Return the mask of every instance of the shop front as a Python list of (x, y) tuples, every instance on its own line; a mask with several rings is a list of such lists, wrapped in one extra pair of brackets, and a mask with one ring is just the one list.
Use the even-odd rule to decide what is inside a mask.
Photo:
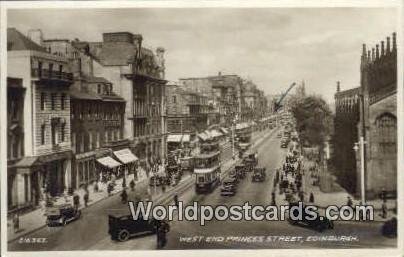
[(136, 168), (137, 162), (139, 159), (134, 155), (130, 149), (126, 148), (121, 150), (113, 152), (115, 156), (122, 164), (120, 169), (123, 173), (124, 171), (125, 176), (128, 174), (135, 174), (135, 178), (136, 176), (135, 172)]
[(120, 168), (122, 164), (111, 157), (110, 156), (106, 156), (98, 159), (97, 160), (98, 165), (97, 170), (99, 171), (99, 175), (101, 180), (101, 182), (106, 182), (110, 180), (111, 180), (112, 176), (119, 177), (121, 177), (123, 174)]

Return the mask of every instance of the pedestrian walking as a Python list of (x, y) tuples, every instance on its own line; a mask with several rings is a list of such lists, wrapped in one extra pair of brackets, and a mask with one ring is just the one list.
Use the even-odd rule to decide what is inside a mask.
[(311, 191), (310, 195), (309, 200), (310, 203), (314, 203), (314, 195)]
[(382, 207), (382, 217), (384, 220), (387, 216), (387, 209), (386, 200), (383, 200)]
[(158, 221), (157, 230), (157, 249), (161, 249), (164, 248), (167, 242), (167, 239), (166, 234), (169, 232), (170, 228), (168, 223), (164, 220), (163, 220), (159, 222)]
[(78, 210), (80, 203), (80, 198), (78, 194), (76, 193), (74, 193), (73, 199), (73, 203), (76, 210)]
[(15, 215), (14, 213), (13, 220), (14, 233), (18, 233), (19, 229), (20, 229), (19, 220), (19, 215), (16, 213)]
[(108, 196), (111, 196), (112, 192), (114, 188), (113, 184), (111, 183), (113, 182), (111, 182), (107, 184), (107, 190)]
[(88, 205), (89, 199), (89, 192), (87, 191), (86, 190), (84, 196), (83, 194), (83, 199), (85, 207), (89, 206)]
[(97, 180), (94, 182), (93, 189), (95, 193), (99, 191), (98, 180)]
[(131, 191), (134, 191), (135, 189), (135, 183), (134, 179), (132, 179), (129, 184), (129, 185), (131, 189)]
[(128, 199), (128, 195), (126, 191), (126, 189), (123, 189), (122, 193), (120, 194), (122, 203), (126, 204), (124, 203), (126, 203)]
[(352, 207), (353, 203), (353, 202), (350, 196), (348, 196), (347, 199), (347, 206)]
[(174, 198), (174, 202), (177, 207), (179, 206), (178, 194), (176, 193), (175, 192)]

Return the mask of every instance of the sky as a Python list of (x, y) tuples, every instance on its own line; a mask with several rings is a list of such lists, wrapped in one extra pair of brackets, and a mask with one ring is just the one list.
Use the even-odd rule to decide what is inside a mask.
[(8, 10), (8, 27), (15, 27), (26, 35), (29, 29), (42, 29), (45, 39), (56, 38), (79, 39), (85, 41), (102, 41), (102, 33), (107, 32), (127, 31), (143, 35), (143, 45), (152, 49), (159, 47), (165, 47), (166, 80), (176, 81), (180, 78), (217, 75), (219, 71), (223, 74), (237, 74), (246, 79), (250, 79), (267, 94), (275, 94), (286, 91), (290, 84), (304, 80), (307, 92), (320, 94), (331, 103), (336, 89), (336, 81), (341, 81), (341, 90), (360, 86), (360, 58), (363, 43), (373, 48), (396, 30), (397, 15), (396, 9), (388, 8), (245, 8), (132, 8), (130, 9), (42, 9)]

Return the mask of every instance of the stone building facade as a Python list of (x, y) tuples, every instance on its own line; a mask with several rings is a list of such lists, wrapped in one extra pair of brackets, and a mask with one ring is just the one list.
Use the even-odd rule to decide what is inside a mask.
[[(396, 34), (393, 33), (391, 42), (388, 36), (385, 44), (383, 41), (378, 45), (370, 50), (366, 50), (366, 45), (363, 45), (361, 60), (361, 94), (363, 95), (362, 108), (360, 108), (360, 120), (358, 126), (358, 132), (359, 136), (364, 136), (366, 142), (365, 149), (365, 185), (367, 198), (375, 198), (383, 189), (387, 191), (396, 192), (397, 188), (397, 84), (397, 57)], [(360, 159), (357, 154), (357, 175), (359, 178), (360, 170)], [(361, 188), (359, 179), (357, 188)]]
[(142, 47), (143, 37), (137, 34), (133, 34), (129, 32), (116, 32), (112, 33), (103, 33), (103, 42), (88, 43), (89, 49), (89, 53), (102, 65), (93, 66), (94, 76), (99, 77), (103, 77), (112, 83), (114, 92), (125, 100), (124, 138), (129, 140), (131, 149), (140, 160), (142, 165), (150, 164), (157, 158), (164, 158), (166, 153), (165, 146), (166, 135), (165, 86), (166, 82), (164, 79), (165, 74), (164, 49), (160, 47), (154, 52), (149, 49)]
[(360, 89), (359, 87), (342, 91), (340, 89), (340, 85), (338, 81), (337, 87), (337, 91), (335, 95), (335, 109), (334, 132), (332, 143), (335, 150), (333, 153), (333, 163), (336, 169), (336, 175), (339, 183), (351, 193), (357, 193), (357, 184), (356, 163), (354, 147), (355, 143), (358, 142), (358, 133), (357, 126), (359, 121), (360, 105)]
[[(48, 53), (43, 47), (28, 38), (15, 29), (11, 28), (7, 30), (8, 66), (8, 77), (22, 80), (22, 86), (25, 91), (23, 115), (24, 133), (24, 157), (10, 167), (9, 177), (15, 175), (15, 182), (8, 182), (17, 187), (18, 195), (12, 204), (16, 209), (37, 205), (44, 195), (57, 196), (64, 192), (71, 182), (71, 158), (70, 135), (70, 98), (69, 89), (73, 81), (73, 77), (68, 60), (64, 57)], [(10, 189), (12, 193), (14, 189)]]

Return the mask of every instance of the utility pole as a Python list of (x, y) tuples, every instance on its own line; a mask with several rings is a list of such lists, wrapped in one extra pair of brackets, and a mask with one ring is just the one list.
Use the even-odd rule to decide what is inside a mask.
[(361, 189), (361, 198), (362, 204), (365, 204), (366, 200), (365, 193), (365, 153), (364, 155), (365, 145), (366, 143), (363, 136), (360, 136), (360, 141), (356, 143), (353, 149), (356, 151), (360, 150), (360, 171)]

